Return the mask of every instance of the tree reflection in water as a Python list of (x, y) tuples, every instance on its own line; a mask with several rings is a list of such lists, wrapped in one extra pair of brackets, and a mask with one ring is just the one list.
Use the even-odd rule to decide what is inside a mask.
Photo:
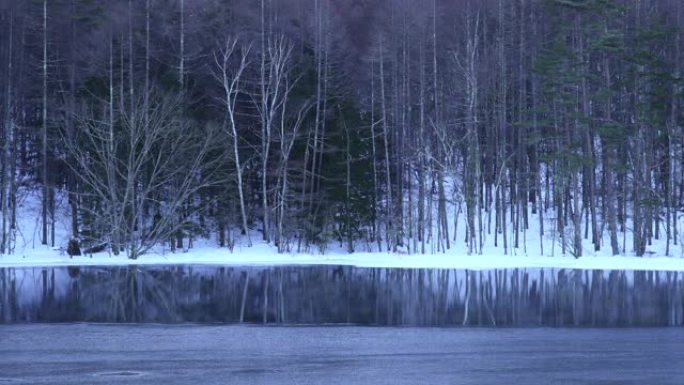
[(672, 272), (556, 270), (521, 269), (477, 271), (434, 269), (374, 269), (328, 266), (257, 268), (210, 267), (205, 266), (131, 267), (109, 267), (0, 269), (0, 321), (5, 323), (20, 322), (157, 322), (286, 323), (309, 324), (343, 323), (373, 325), (453, 326), (651, 326), (682, 325), (684, 319), (682, 273)]

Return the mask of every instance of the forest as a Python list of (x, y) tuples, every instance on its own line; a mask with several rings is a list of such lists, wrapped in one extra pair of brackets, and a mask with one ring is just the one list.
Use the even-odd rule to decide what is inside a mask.
[[(551, 238), (559, 253), (580, 257), (588, 250), (606, 250), (609, 255), (646, 255), (648, 245), (661, 244), (664, 255), (679, 254), (684, 202), (684, 129), (682, 65), (684, 4), (677, 0), (0, 0), (0, 254), (15, 253), (24, 204), (33, 196), (38, 206), (39, 243), (53, 247), (99, 248), (134, 259), (156, 247), (185, 251), (200, 239), (209, 239), (222, 249), (265, 241), (280, 252), (323, 251), (333, 244), (351, 253), (360, 249), (418, 254), (443, 253), (459, 245), (475, 256), (490, 246), (508, 255), (521, 247), (532, 231), (539, 243), (525, 247), (545, 255)], [(61, 240), (55, 224), (68, 217), (69, 237)]]

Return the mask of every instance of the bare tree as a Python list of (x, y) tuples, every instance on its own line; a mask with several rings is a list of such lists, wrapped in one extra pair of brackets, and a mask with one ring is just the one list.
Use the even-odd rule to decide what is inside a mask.
[(234, 159), (241, 216), (242, 234), (247, 235), (248, 243), (251, 243), (248, 232), (244, 193), (243, 188), (243, 166), (240, 160), (239, 146), (240, 144), (240, 138), (238, 133), (236, 115), (236, 105), (239, 94), (241, 91), (243, 73), (249, 63), (248, 58), (250, 50), (250, 46), (245, 46), (240, 49), (239, 58), (235, 64), (234, 62), (237, 49), (238, 38), (229, 38), (226, 42), (224, 47), (217, 52), (214, 57), (217, 70), (217, 78), (221, 83), (223, 88), (224, 94), (223, 104), (225, 108), (227, 117), (225, 120), (224, 129), (232, 139), (232, 150)]
[(467, 147), (464, 171), (465, 196), (467, 215), (467, 241), (469, 253), (481, 252), (481, 245), (478, 245), (475, 227), (475, 215), (479, 200), (480, 184), (480, 163), (479, 140), (477, 130), (477, 119), (478, 81), (477, 74), (480, 16), (479, 11), (475, 11), (473, 17), (468, 17), (466, 24), (466, 48), (464, 61), (456, 55), (454, 57), (463, 71), (466, 87), (466, 122), (466, 139)]
[(290, 158), (294, 144), (299, 135), (300, 129), (308, 112), (311, 107), (311, 103), (307, 100), (299, 106), (296, 117), (293, 121), (287, 117), (287, 105), (290, 93), (296, 82), (289, 83), (286, 79), (286, 85), (281, 113), (279, 128), (280, 150), (281, 158), (280, 162), (279, 185), (278, 193), (279, 197), (278, 202), (277, 237), (277, 245), (280, 252), (287, 251), (288, 246), (284, 236), (285, 215), (288, 213), (289, 197), (289, 164)]
[(268, 178), (268, 169), (269, 157), (272, 141), (272, 130), (276, 118), (285, 101), (286, 79), (291, 70), (291, 64), (292, 43), (283, 35), (272, 36), (270, 33), (267, 37), (262, 30), (262, 37), (260, 97), (256, 104), (261, 120), (261, 178), (263, 237), (265, 241), (270, 242), (270, 212)]
[[(174, 221), (173, 215), (200, 190), (220, 183), (217, 172), (223, 158), (207, 156), (216, 144), (216, 129), (211, 127), (187, 129), (187, 122), (178, 119), (177, 110), (181, 102), (177, 96), (151, 94), (149, 102), (139, 101), (133, 114), (121, 113), (121, 120), (117, 122), (117, 134), (112, 136), (112, 128), (109, 123), (102, 119), (97, 106), (87, 109), (84, 114), (76, 117), (79, 127), (78, 133), (62, 131), (62, 138), (67, 150), (75, 160), (75, 164), (70, 165), (79, 176), (87, 194), (98, 201), (103, 211), (94, 213), (100, 217), (103, 241), (114, 242), (125, 240), (129, 258), (135, 259), (161, 241), (169, 238), (186, 225), (191, 215), (184, 216), (184, 221)], [(146, 214), (151, 207), (156, 207), (157, 214), (151, 218)], [(149, 112), (142, 109), (145, 104), (149, 104)], [(141, 118), (145, 115), (149, 117), (148, 124)]]

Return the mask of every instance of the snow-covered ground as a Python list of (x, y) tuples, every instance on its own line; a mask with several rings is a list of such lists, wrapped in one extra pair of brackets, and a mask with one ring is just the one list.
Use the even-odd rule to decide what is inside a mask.
[[(196, 240), (195, 247), (186, 252), (180, 251), (173, 253), (160, 247), (153, 252), (142, 256), (136, 260), (130, 260), (123, 254), (115, 256), (107, 252), (70, 258), (64, 251), (69, 232), (69, 209), (64, 198), (57, 207), (56, 238), (56, 248), (40, 245), (40, 200), (37, 193), (27, 194), (21, 202), (19, 224), (14, 252), (8, 255), (0, 255), (0, 267), (19, 267), (87, 265), (158, 265), (181, 264), (210, 265), (250, 265), (255, 266), (278, 265), (348, 265), (362, 267), (433, 268), (475, 269), (528, 268), (602, 269), (672, 271), (684, 271), (684, 246), (670, 244), (670, 256), (665, 256), (665, 241), (661, 239), (648, 246), (646, 257), (635, 257), (630, 250), (631, 234), (619, 234), (622, 256), (611, 256), (606, 232), (601, 252), (594, 252), (589, 242), (585, 241), (582, 258), (577, 259), (568, 253), (562, 255), (559, 236), (548, 232), (540, 239), (537, 225), (539, 217), (531, 216), (530, 229), (520, 234), (520, 248), (509, 248), (504, 252), (499, 234), (498, 247), (494, 245), (494, 234), (484, 235), (482, 254), (468, 255), (462, 232), (464, 228), (463, 222), (457, 226), (459, 233), (454, 236), (450, 249), (446, 252), (437, 251), (435, 244), (426, 246), (427, 254), (395, 253), (373, 250), (373, 245), (365, 244), (356, 245), (357, 252), (349, 255), (340, 244), (331, 243), (324, 254), (318, 252), (279, 254), (274, 246), (258, 242), (258, 233), (251, 234), (255, 245), (247, 248), (245, 240), (238, 240), (234, 249), (218, 248), (214, 240)], [(512, 232), (508, 234), (509, 244), (513, 237)], [(552, 218), (543, 218), (548, 222)]]
[(137, 260), (130, 260), (123, 255), (115, 256), (104, 253), (96, 254), (91, 257), (85, 256), (71, 258), (57, 251), (45, 250), (22, 254), (0, 256), (0, 267), (12, 267), (110, 265), (156, 265), (181, 264), (212, 265), (249, 265), (253, 266), (276, 265), (348, 265), (362, 267), (436, 268), (475, 269), (473, 270), (508, 268), (557, 268), (576, 269), (684, 271), (684, 259), (669, 257), (636, 257), (618, 256), (614, 257), (600, 256), (592, 256), (576, 259), (570, 256), (545, 256), (461, 255), (451, 252), (435, 255), (410, 255), (378, 252), (349, 254), (337, 252), (331, 252), (324, 255), (308, 254), (279, 254), (265, 244), (249, 248), (236, 249), (232, 252), (214, 247), (198, 247), (186, 253), (167, 254), (157, 253), (143, 255)]

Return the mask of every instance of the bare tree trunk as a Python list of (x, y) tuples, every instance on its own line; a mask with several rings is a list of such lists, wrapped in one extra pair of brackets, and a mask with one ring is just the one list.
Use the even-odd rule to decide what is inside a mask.
[(448, 226), (447, 213), (447, 207), (446, 193), (444, 181), (445, 178), (444, 173), (444, 169), (441, 165), (437, 173), (438, 193), (438, 228), (440, 229), (439, 233), (442, 234), (442, 240), (440, 240), (440, 244), (443, 240), (445, 244), (442, 251), (445, 252), (450, 248), (450, 242)]
[(47, 37), (47, 0), (43, 0), (43, 61), (42, 65), (43, 73), (43, 85), (42, 89), (43, 93), (42, 123), (41, 138), (42, 148), (41, 152), (42, 170), (42, 238), (41, 242), (44, 246), (48, 244), (48, 199), (49, 192), (47, 170), (47, 82), (47, 60), (47, 46), (48, 42)]
[[(440, 100), (438, 77), (438, 69), (437, 51), (438, 51), (436, 30), (437, 18), (437, 0), (433, 0), (432, 5), (432, 41), (433, 45), (432, 58), (432, 66), (433, 76), (432, 78), (434, 110), (434, 124), (437, 130), (444, 129), (442, 125), (439, 100)], [(427, 208), (428, 212), (427, 216), (428, 236), (431, 240), (433, 224), (432, 193), (428, 193), (428, 203)], [(434, 183), (435, 174), (433, 171), (431, 174), (432, 183)], [(429, 161), (433, 164), (435, 162)]]
[(573, 214), (572, 218), (573, 222), (574, 237), (573, 246), (573, 255), (576, 259), (582, 256), (582, 247), (581, 224), (581, 215), (580, 201), (581, 197), (580, 188), (581, 183), (579, 180), (578, 170), (572, 172), (573, 200)]
[(110, 236), (111, 249), (114, 254), (118, 255), (121, 241), (120, 236), (122, 232), (119, 214), (123, 209), (116, 204), (118, 201), (118, 189), (117, 177), (114, 164), (114, 103), (114, 88), (113, 77), (114, 79), (113, 37), (110, 30), (109, 43), (109, 93), (107, 117), (107, 132), (106, 143), (107, 150), (106, 155), (106, 173), (110, 189), (109, 193), (111, 197), (109, 210), (110, 220), (112, 224), (112, 232)]
[[(675, 63), (680, 63), (676, 70), (676, 78), (680, 78), (682, 72), (681, 67), (682, 59), (681, 55), (682, 43), (682, 28), (684, 28), (683, 6), (681, 2), (677, 2), (677, 25), (678, 27), (676, 37), (676, 47), (675, 51), (676, 55)], [(673, 241), (674, 245), (678, 245), (678, 238), (679, 234), (678, 225), (678, 210), (673, 210)], [(682, 97), (684, 88), (680, 84), (675, 89), (675, 96), (676, 96)], [(681, 101), (677, 101), (675, 112), (681, 111)], [(680, 186), (684, 187), (684, 177), (679, 182)], [(679, 166), (684, 173), (684, 165), (680, 164)], [(675, 187), (671, 186), (674, 194)], [(672, 100), (674, 101), (678, 100), (676, 97)]]
[(345, 132), (346, 146), (346, 156), (345, 160), (346, 172), (346, 181), (345, 204), (345, 213), (347, 244), (347, 252), (350, 253), (354, 252), (351, 224), (351, 196), (350, 192), (351, 186), (351, 164), (350, 133), (345, 121), (343, 123)]
[(289, 98), (289, 94), (296, 82), (296, 79), (291, 85), (287, 79), (283, 96), (283, 103), (281, 109), (280, 132), (281, 155), (280, 180), (281, 189), (280, 190), (279, 215), (277, 219), (278, 232), (277, 236), (278, 248), (279, 252), (284, 252), (288, 250), (288, 246), (284, 239), (284, 228), (285, 214), (288, 210), (289, 198), (289, 183), (288, 185), (290, 155), (299, 133), (300, 128), (308, 112), (311, 105), (308, 101), (304, 102), (300, 107), (296, 120), (290, 128), (291, 132), (286, 130), (287, 121), (286, 120), (287, 102)]
[[(309, 190), (308, 209), (308, 215), (310, 226), (315, 222), (314, 214), (313, 199), (316, 184), (315, 181), (319, 177), (317, 169), (319, 134), (319, 127), (321, 126), (323, 103), (322, 98), (326, 97), (321, 92), (323, 82), (322, 78), (323, 74), (322, 66), (323, 56), (322, 29), (322, 13), (320, 0), (315, 0), (314, 4), (315, 26), (315, 34), (316, 88), (315, 115), (312, 153), (311, 160), (311, 178)], [(306, 184), (304, 184), (304, 191), (306, 191)]]
[(239, 150), (239, 135), (237, 131), (236, 114), (236, 108), (237, 98), (240, 91), (242, 75), (248, 64), (247, 61), (250, 49), (249, 47), (242, 48), (241, 56), (239, 64), (232, 74), (230, 72), (231, 65), (230, 60), (235, 52), (237, 45), (237, 39), (233, 39), (226, 42), (225, 48), (215, 58), (216, 64), (219, 71), (218, 76), (222, 84), (224, 92), (224, 100), (229, 128), (228, 134), (232, 137), (233, 156), (235, 164), (240, 211), (241, 215), (242, 235), (247, 235), (248, 244), (251, 246), (251, 241), (248, 232), (246, 209), (243, 185), (243, 173)]
[(179, 70), (179, 82), (182, 93), (184, 89), (185, 60), (185, 10), (184, 12), (185, 4), (185, 0), (180, 0), (180, 47)]
[(392, 213), (392, 188), (390, 167), (389, 144), (389, 135), (388, 120), (386, 108), (384, 58), (382, 51), (384, 47), (382, 35), (381, 34), (380, 43), (380, 55), (379, 59), (380, 71), (379, 75), (380, 79), (382, 126), (383, 141), (384, 147), (385, 169), (386, 183), (387, 191), (386, 195), (387, 199), (386, 216), (386, 245), (388, 251), (392, 250), (394, 237), (393, 236)]
[(144, 107), (145, 125), (149, 124), (149, 112), (147, 111), (149, 107), (150, 76), (150, 0), (146, 0), (145, 13), (145, 67), (144, 90)]
[[(586, 166), (583, 171), (587, 175), (585, 176), (587, 191), (583, 189), (582, 194), (587, 196), (586, 200), (589, 204), (589, 213), (591, 222), (592, 240), (594, 247), (594, 251), (599, 251), (601, 244), (599, 229), (597, 218), (597, 204), (595, 174), (594, 166)], [(587, 74), (589, 70), (586, 63), (590, 60), (586, 57), (584, 45), (584, 39), (581, 32), (581, 27), (579, 27), (578, 39), (579, 43), (579, 56), (582, 63), (581, 69), (582, 73), (580, 88), (581, 97), (582, 115), (589, 119), (590, 113), (587, 79)], [(592, 127), (583, 123), (585, 141), (584, 148), (584, 158), (590, 160), (592, 164), (595, 164), (594, 143), (593, 145), (594, 135)], [(578, 17), (578, 23), (582, 22)]]
[(477, 105), (477, 97), (478, 89), (476, 68), (477, 64), (477, 56), (479, 39), (478, 35), (479, 27), (479, 12), (476, 11), (474, 24), (468, 15), (467, 26), (466, 57), (465, 73), (466, 85), (466, 124), (467, 158), (465, 169), (467, 177), (465, 181), (466, 187), (465, 195), (467, 210), (468, 254), (479, 252), (476, 241), (475, 222), (476, 207), (478, 204), (478, 197), (480, 178), (480, 163), (479, 140), (476, 127), (477, 127), (476, 115)]
[[(151, 15), (150, 0), (146, 0), (145, 15), (145, 69), (143, 109), (144, 109), (144, 130), (146, 133), (149, 129), (150, 123), (150, 54), (151, 47), (150, 44), (150, 19)], [(131, 215), (131, 223), (130, 228), (134, 230), (138, 227), (142, 228), (143, 201), (141, 192), (139, 188), (140, 181), (136, 177), (132, 177), (126, 182), (131, 184), (132, 202), (134, 215)], [(138, 248), (140, 240), (139, 231), (130, 231), (130, 248), (133, 250)], [(182, 237), (182, 227), (178, 227), (177, 232)], [(171, 215), (178, 216), (177, 212)], [(138, 258), (134, 254), (133, 258)]]
[(267, 94), (268, 90), (266, 84), (266, 48), (265, 1), (261, 0), (261, 62), (260, 73), (262, 128), (262, 156), (261, 178), (262, 206), (263, 212), (262, 216), (263, 234), (263, 238), (266, 242), (270, 242), (270, 227), (268, 198), (267, 175), (267, 168), (270, 145), (271, 124), (267, 110), (269, 98)]
[[(673, 208), (673, 194), (675, 181), (676, 153), (673, 147), (676, 135), (677, 119), (679, 112), (679, 104), (681, 101), (681, 85), (675, 84), (673, 88), (671, 103), (671, 112), (668, 124), (668, 151), (667, 158), (668, 166), (667, 168), (668, 172), (666, 184), (666, 225), (667, 229), (666, 256), (670, 256), (670, 244), (672, 240), (677, 245), (677, 210)], [(681, 2), (677, 2), (676, 17), (677, 26), (675, 38), (675, 60), (674, 79), (680, 79), (681, 73), (681, 42), (682, 16), (682, 7)]]
[[(507, 147), (507, 119), (506, 112), (507, 90), (506, 61), (505, 48), (504, 13), (502, 0), (498, 0), (497, 7), (498, 11), (497, 47), (498, 67), (499, 74), (498, 85), (497, 116), (498, 135), (500, 142), (497, 152), (498, 156), (497, 164), (503, 168), (507, 167), (506, 163), (507, 155), (506, 151)], [(503, 242), (504, 254), (508, 253), (508, 223), (506, 217), (507, 207), (506, 198), (506, 189), (502, 185), (499, 191), (499, 200), (498, 204), (499, 212), (499, 224)], [(509, 169), (508, 174), (513, 175), (514, 170)], [(511, 219), (513, 219), (513, 209), (511, 206)], [(513, 187), (511, 183), (511, 192)]]
[[(612, 165), (608, 163), (617, 158), (617, 154), (614, 148), (615, 144), (611, 144), (610, 149), (605, 148), (607, 144), (604, 141), (604, 157), (602, 165), (606, 179), (605, 184), (606, 190), (604, 200), (604, 206), (606, 207), (610, 240), (612, 255), (617, 255), (620, 253), (617, 235), (615, 182), (614, 177), (615, 172)], [(603, 53), (604, 86), (606, 90), (611, 90), (611, 76), (609, 59), (607, 53)], [(608, 98), (605, 108), (606, 121), (612, 123), (612, 107), (611, 98)], [(607, 19), (604, 23), (604, 34), (608, 32)]]
[(378, 212), (377, 207), (379, 199), (378, 198), (378, 179), (377, 160), (376, 137), (376, 132), (375, 127), (377, 122), (375, 120), (375, 75), (374, 66), (371, 62), (371, 127), (370, 125), (371, 133), (371, 158), (373, 173), (373, 191), (372, 228), (371, 241), (377, 242), (378, 250), (379, 252), (381, 248), (381, 243), (379, 233)]
[[(134, 0), (129, 0), (128, 5), (128, 27), (129, 59), (128, 63), (129, 67), (128, 70), (129, 90), (128, 92), (130, 108), (129, 113), (133, 117), (134, 105), (134, 71), (133, 67), (134, 59), (134, 51), (133, 28), (133, 8), (132, 1)], [(133, 121), (132, 124), (136, 124)]]
[(0, 211), (2, 215), (2, 227), (0, 235), (0, 254), (10, 253), (12, 248), (10, 231), (13, 229), (12, 212), (12, 197), (15, 193), (13, 188), (15, 176), (13, 171), (15, 160), (12, 156), (13, 151), (14, 131), (12, 116), (12, 102), (13, 54), (13, 48), (14, 10), (10, 8), (9, 13), (8, 34), (6, 91), (4, 129), (2, 133), (2, 143), (3, 145), (1, 159), (2, 159), (0, 191)]
[[(541, 166), (539, 160), (540, 153), (538, 144), (534, 145), (533, 153), (535, 162), (533, 166), (535, 170), (534, 175), (535, 193), (535, 197), (538, 216), (539, 232), (540, 255), (544, 255), (544, 217), (546, 206), (542, 194), (542, 183)], [(532, 109), (533, 113), (532, 118), (534, 136), (539, 135), (538, 107), (539, 79), (538, 75), (533, 74), (531, 83), (532, 91)], [(533, 34), (537, 33), (538, 27), (536, 21), (535, 13), (532, 6), (530, 8), (530, 15)], [(543, 284), (543, 280), (540, 284)]]
[(419, 103), (420, 107), (419, 114), (418, 153), (418, 185), (417, 218), (417, 239), (421, 245), (421, 253), (425, 255), (425, 196), (426, 192), (425, 179), (425, 137), (425, 95), (424, 72), (424, 67), (423, 63), (424, 57), (424, 51), (423, 46), (421, 43), (419, 73), (419, 80), (420, 98)]

